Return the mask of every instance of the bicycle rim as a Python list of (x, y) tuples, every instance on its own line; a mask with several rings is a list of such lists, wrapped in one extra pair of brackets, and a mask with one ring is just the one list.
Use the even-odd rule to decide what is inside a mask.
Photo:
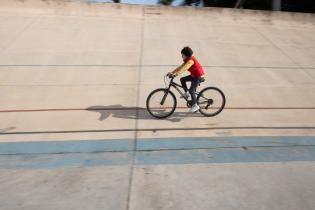
[(175, 95), (170, 91), (165, 90), (167, 89), (157, 89), (150, 93), (150, 94), (147, 99), (147, 103), (146, 104), (148, 112), (154, 117), (157, 118), (165, 118), (169, 116), (175, 111), (176, 105), (176, 100)]
[(226, 101), (224, 93), (219, 89), (215, 87), (209, 87), (204, 89), (199, 93), (199, 94), (197, 98), (197, 102), (200, 108), (200, 113), (206, 116), (211, 117), (209, 116), (214, 116), (220, 113), (224, 108)]

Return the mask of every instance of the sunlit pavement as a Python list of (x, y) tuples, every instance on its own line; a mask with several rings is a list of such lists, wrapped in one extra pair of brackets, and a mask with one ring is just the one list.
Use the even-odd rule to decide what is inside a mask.
[[(23, 0), (0, 1), (0, 204), (0, 209), (176, 209), (183, 210), (220, 209), (224, 210), (243, 209), (312, 210), (315, 205), (315, 105), (315, 15), (307, 14), (268, 12), (210, 8), (206, 9), (137, 6), (131, 5), (71, 2), (59, 0), (51, 1)], [(188, 45), (193, 48), (197, 57), (203, 65), (206, 72), (206, 82), (199, 87), (216, 86), (224, 91), (227, 101), (226, 108), (218, 116), (207, 118), (198, 113), (191, 115), (177, 93), (178, 107), (172, 116), (163, 120), (153, 119), (145, 109), (146, 98), (152, 90), (165, 86), (163, 76), (181, 63), (180, 49)]]

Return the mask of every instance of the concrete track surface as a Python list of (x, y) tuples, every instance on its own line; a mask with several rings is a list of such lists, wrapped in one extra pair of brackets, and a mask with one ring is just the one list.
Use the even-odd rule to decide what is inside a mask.
[[(200, 9), (181, 7), (160, 7), (54, 0), (2, 0), (0, 4), (0, 209), (91, 209), (146, 210), (155, 209), (202, 210), (230, 210), (234, 209), (251, 210), (314, 210), (315, 203), (315, 15), (305, 14), (210, 8)], [(169, 118), (162, 120), (153, 119), (146, 111), (145, 102), (149, 93), (156, 88), (164, 87), (163, 76), (181, 63), (180, 50), (187, 45), (191, 46), (206, 71), (206, 82), (199, 87), (216, 86), (224, 91), (227, 101), (226, 108), (218, 116), (208, 118), (198, 114), (189, 114), (185, 104), (180, 99), (175, 113)]]

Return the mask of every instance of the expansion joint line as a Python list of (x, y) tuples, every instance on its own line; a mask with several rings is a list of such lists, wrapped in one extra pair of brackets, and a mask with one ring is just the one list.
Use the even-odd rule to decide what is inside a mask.
[[(127, 204), (126, 209), (129, 210), (130, 208), (131, 197), (133, 182), (135, 162), (137, 150), (138, 132), (138, 125), (139, 109), (135, 109), (136, 114), (135, 123), (134, 142), (132, 156), (132, 160), (130, 168), (129, 177), (129, 188), (127, 198)], [(144, 38), (144, 34), (145, 14), (145, 6), (142, 7), (141, 29), (141, 34), (139, 52), (139, 65), (137, 79), (136, 101), (136, 107), (139, 107), (140, 101), (140, 89), (142, 66), (143, 60)]]

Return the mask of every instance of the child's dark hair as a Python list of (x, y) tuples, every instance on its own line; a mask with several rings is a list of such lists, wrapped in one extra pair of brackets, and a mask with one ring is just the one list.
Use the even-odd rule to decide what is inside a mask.
[(187, 46), (185, 47), (181, 50), (181, 53), (185, 55), (187, 57), (191, 57), (193, 54), (193, 52), (191, 48)]

